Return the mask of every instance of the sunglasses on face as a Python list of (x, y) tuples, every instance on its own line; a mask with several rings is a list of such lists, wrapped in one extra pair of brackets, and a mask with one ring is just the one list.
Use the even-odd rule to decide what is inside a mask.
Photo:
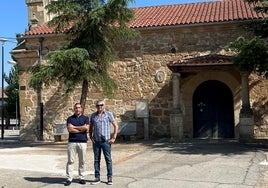
[(96, 107), (104, 106), (104, 104), (97, 104)]

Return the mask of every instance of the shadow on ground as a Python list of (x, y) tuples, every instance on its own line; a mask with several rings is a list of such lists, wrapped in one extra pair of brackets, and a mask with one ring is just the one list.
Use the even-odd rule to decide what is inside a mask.
[(39, 182), (43, 183), (56, 184), (64, 184), (64, 182), (66, 179), (67, 178), (52, 177), (24, 177), (24, 179), (30, 182)]

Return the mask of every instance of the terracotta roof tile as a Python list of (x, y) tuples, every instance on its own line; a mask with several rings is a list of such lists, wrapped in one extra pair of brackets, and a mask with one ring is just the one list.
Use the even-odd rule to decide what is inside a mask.
[(40, 25), (36, 27), (25, 33), (25, 35), (38, 35), (51, 34), (56, 33), (54, 28), (53, 27), (49, 27), (48, 24), (44, 24)]
[[(182, 25), (195, 24), (208, 23), (223, 22), (245, 20), (260, 19), (266, 16), (262, 13), (257, 13), (253, 10), (254, 4), (249, 4), (241, 0), (221, 0), (223, 1), (203, 2), (197, 3), (179, 4), (173, 5), (155, 6), (136, 8), (133, 9), (135, 13), (135, 19), (128, 25), (132, 28), (143, 28), (156, 27), (169, 26)], [(55, 30), (47, 26), (47, 24), (42, 24), (25, 33), (26, 36), (29, 35), (52, 34), (55, 33)]]
[(188, 58), (172, 62), (169, 63), (170, 66), (186, 66), (184, 65), (190, 66), (194, 65), (195, 66), (204, 66), (216, 64), (219, 65), (232, 65), (233, 63), (233, 57), (231, 56), (222, 55), (218, 54), (210, 54), (208, 55), (201, 56), (190, 58)]
[[(174, 72), (188, 72), (199, 71), (203, 69), (209, 68), (210, 70), (215, 69), (217, 69), (217, 67), (221, 67), (221, 70), (223, 70), (223, 68), (229, 68), (234, 65), (232, 56), (228, 56), (216, 54), (211, 54), (207, 55), (197, 57), (189, 58), (188, 58), (181, 60), (169, 62), (167, 65), (170, 70)], [(195, 67), (193, 70), (192, 67)]]

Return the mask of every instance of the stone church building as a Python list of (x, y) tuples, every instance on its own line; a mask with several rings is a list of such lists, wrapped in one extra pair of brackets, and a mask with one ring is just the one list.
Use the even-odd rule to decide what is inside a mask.
[[(109, 72), (119, 86), (114, 98), (108, 99), (99, 88), (90, 87), (84, 114), (89, 115), (95, 111), (95, 103), (97, 99), (105, 99), (107, 109), (111, 110), (121, 126), (133, 126), (131, 132), (137, 138), (151, 139), (165, 137), (177, 141), (188, 139), (229, 139), (252, 138), (266, 138), (268, 122), (268, 82), (264, 77), (237, 70), (232, 61), (233, 53), (227, 49), (228, 44), (240, 36), (250, 36), (247, 32), (240, 27), (242, 23), (254, 20), (262, 19), (264, 15), (253, 11), (253, 5), (248, 4), (241, 0), (225, 0), (221, 1), (168, 5), (134, 8), (136, 18), (131, 22), (130, 27), (140, 32), (140, 36), (130, 41), (118, 41), (114, 48), (119, 60), (113, 63)], [(66, 94), (63, 86), (59, 83), (55, 83), (49, 86), (44, 86), (42, 90), (36, 91), (29, 87), (29, 76), (28, 67), (40, 63), (47, 63), (46, 54), (50, 51), (58, 49), (66, 39), (66, 35), (57, 33), (46, 24), (54, 16), (48, 14), (44, 8), (51, 0), (25, 0), (28, 8), (29, 31), (23, 34), (21, 43), (11, 51), (19, 66), (19, 87), (21, 121), (20, 128), (20, 140), (38, 140), (53, 141), (57, 124), (65, 124), (67, 117), (73, 113), (73, 105), (80, 100), (80, 87), (75, 92)]]

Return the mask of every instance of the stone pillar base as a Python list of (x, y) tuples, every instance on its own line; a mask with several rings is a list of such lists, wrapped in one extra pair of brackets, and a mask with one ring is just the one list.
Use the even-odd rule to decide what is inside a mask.
[(254, 121), (253, 117), (240, 117), (239, 130), (239, 139), (252, 139), (254, 136)]
[(177, 110), (178, 111), (173, 111), (170, 115), (170, 131), (171, 141), (174, 142), (178, 142), (183, 140), (183, 119), (182, 112)]

